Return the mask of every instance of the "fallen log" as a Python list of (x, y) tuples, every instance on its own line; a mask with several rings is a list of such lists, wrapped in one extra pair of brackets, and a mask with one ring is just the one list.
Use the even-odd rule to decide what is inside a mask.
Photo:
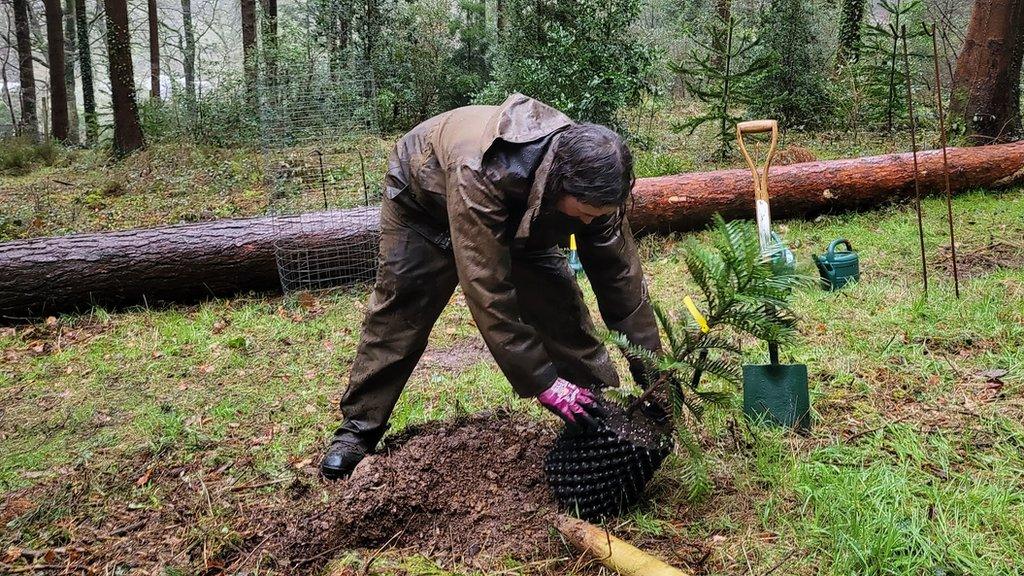
[(9, 321), (28, 319), (97, 305), (114, 306), (157, 303), (166, 301), (185, 302), (249, 291), (280, 291), (281, 283), (274, 247), (294, 248), (300, 246), (310, 252), (320, 251), (324, 258), (332, 258), (334, 276), (362, 277), (377, 263), (364, 255), (368, 252), (375, 254), (379, 231), (379, 216), (376, 208), (356, 208), (339, 213), (327, 212), (290, 216), (219, 220), (205, 223), (26, 240), (0, 244), (0, 316)]
[(558, 515), (555, 520), (555, 527), (578, 550), (588, 553), (606, 567), (623, 576), (688, 576), (692, 574), (673, 567), (661, 560), (625, 542), (606, 531), (584, 521), (563, 515)]
[[(317, 213), (291, 217), (235, 219), (148, 229), (33, 239), (0, 244), (0, 319), (18, 320), (86, 308), (91, 305), (116, 306), (166, 301), (183, 302), (246, 291), (280, 290), (280, 280), (274, 254), (275, 245), (303, 246), (315, 251), (335, 246), (333, 266), (343, 275), (362, 276), (376, 263), (366, 256), (378, 234), (378, 216), (375, 208), (361, 208), (335, 213)], [(904, 154), (796, 164), (771, 169), (772, 217), (778, 219), (865, 208), (909, 198), (914, 193), (912, 156)], [(750, 218), (753, 211), (751, 174), (738, 169), (641, 179), (637, 181), (630, 217), (635, 233), (694, 230), (706, 226), (714, 212), (729, 218)], [(1000, 188), (1024, 181), (1024, 143), (948, 150), (954, 192), (970, 188)], [(932, 151), (919, 154), (923, 190), (939, 190), (942, 177), (941, 152)]]
[[(882, 204), (910, 199), (914, 195), (913, 158), (910, 153), (803, 163), (771, 168), (769, 176), (772, 219), (785, 219), (876, 207)], [(629, 217), (635, 232), (661, 232), (698, 229), (706, 226), (713, 214), (719, 213), (727, 219), (751, 218), (753, 214), (753, 180), (748, 169), (735, 169), (640, 179), (634, 189), (635, 202)], [(1000, 188), (1024, 182), (1024, 141), (1010, 144), (980, 147), (948, 149), (951, 187), (954, 192), (975, 188)], [(940, 150), (918, 153), (922, 194), (944, 190), (942, 154)]]

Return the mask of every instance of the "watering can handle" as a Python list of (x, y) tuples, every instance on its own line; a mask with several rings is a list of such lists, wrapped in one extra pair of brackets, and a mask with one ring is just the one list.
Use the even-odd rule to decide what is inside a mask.
[(835, 250), (840, 244), (844, 244), (849, 252), (852, 252), (853, 250), (852, 246), (848, 240), (844, 238), (840, 238), (833, 241), (829, 244), (827, 251), (828, 255), (835, 255)]

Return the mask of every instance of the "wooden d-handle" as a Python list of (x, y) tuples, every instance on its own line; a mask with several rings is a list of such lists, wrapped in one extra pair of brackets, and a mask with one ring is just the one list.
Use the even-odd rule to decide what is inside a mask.
[(750, 134), (778, 131), (778, 124), (776, 120), (755, 120), (753, 121), (748, 121), (737, 123), (737, 129), (740, 134)]

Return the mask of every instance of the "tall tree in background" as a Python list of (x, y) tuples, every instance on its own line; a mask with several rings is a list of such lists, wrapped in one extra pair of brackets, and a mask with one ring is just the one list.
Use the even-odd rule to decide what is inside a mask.
[(47, 48), (49, 63), (49, 72), (51, 103), (50, 109), (51, 113), (52, 133), (54, 138), (62, 142), (67, 140), (69, 132), (68, 105), (68, 98), (64, 76), (65, 70), (63, 15), (61, 0), (44, 0), (46, 24)]
[(975, 0), (965, 45), (957, 61), (953, 78), (950, 108), (953, 121), (961, 124), (966, 137), (975, 144), (984, 144), (1011, 139), (1020, 134), (1022, 129), (1020, 102), (1021, 71), (1024, 54), (1024, 0)]
[(759, 55), (764, 56), (771, 64), (759, 79), (761, 97), (752, 106), (752, 113), (759, 116), (779, 119), (781, 124), (787, 127), (815, 127), (825, 121), (828, 108), (828, 97), (822, 73), (823, 58), (819, 51), (820, 42), (816, 38), (808, 0), (770, 0), (769, 6), (763, 17), (761, 28), (762, 49)]
[(104, 0), (107, 29), (107, 41), (114, 126), (114, 153), (122, 157), (144, 147), (144, 139), (140, 124), (136, 100), (126, 0)]
[(859, 58), (861, 42), (861, 28), (865, 10), (866, 0), (843, 0), (836, 58), (836, 64), (837, 68), (856, 62)]
[(194, 101), (196, 97), (195, 82), (195, 71), (196, 53), (195, 46), (194, 25), (192, 15), (191, 0), (181, 0), (182, 16), (182, 25), (184, 37), (183, 68), (185, 83), (186, 96), (189, 102)]
[(89, 35), (89, 26), (86, 8), (85, 0), (75, 0), (75, 16), (77, 25), (78, 55), (79, 68), (82, 82), (84, 117), (86, 125), (86, 143), (91, 146), (96, 143), (98, 136), (98, 120), (96, 112), (92, 62)]
[(161, 98), (160, 87), (160, 50), (158, 25), (157, 0), (148, 0), (147, 5), (147, 9), (149, 32), (149, 45), (150, 65), (151, 87), (151, 98), (158, 100)]
[(21, 117), (18, 132), (26, 135), (33, 140), (37, 140), (39, 133), (38, 121), (36, 113), (36, 100), (31, 41), (28, 12), (28, 0), (13, 0), (16, 39), (19, 62), (20, 95)]
[(262, 19), (261, 20), (261, 33), (264, 51), (265, 73), (269, 83), (274, 84), (277, 74), (276, 66), (277, 62), (278, 40), (277, 36), (278, 32), (278, 7), (277, 0), (261, 0)]
[(243, 64), (247, 94), (251, 102), (255, 97), (255, 93), (257, 78), (257, 45), (255, 0), (240, 0), (242, 32)]
[(68, 141), (76, 145), (79, 140), (79, 121), (77, 108), (75, 66), (75, 62), (77, 58), (75, 9), (74, 0), (64, 0), (64, 52), (65, 56), (64, 77), (64, 82), (67, 95), (69, 127)]

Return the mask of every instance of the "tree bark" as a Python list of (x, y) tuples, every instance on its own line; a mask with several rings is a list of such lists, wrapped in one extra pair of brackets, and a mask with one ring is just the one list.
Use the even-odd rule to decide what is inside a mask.
[(111, 95), (114, 124), (114, 151), (117, 156), (122, 157), (142, 148), (145, 144), (138, 113), (135, 90), (133, 65), (132, 61), (126, 0), (105, 0), (105, 7), (107, 26), (107, 44), (110, 69)]
[(277, 37), (278, 31), (278, 5), (277, 0), (261, 0), (262, 17), (261, 22), (261, 33), (264, 51), (265, 72), (268, 84), (272, 86), (276, 84), (277, 71), (278, 41)]
[(255, 99), (255, 94), (257, 79), (257, 45), (255, 0), (240, 0), (242, 32), (243, 64), (247, 94), (252, 103)]
[(20, 98), (21, 116), (17, 133), (27, 135), (33, 142), (39, 139), (39, 129), (36, 108), (36, 102), (35, 83), (31, 44), (31, 35), (28, 12), (28, 0), (13, 0), (16, 41), (19, 61)]
[(963, 50), (958, 58), (952, 82), (950, 112), (954, 122), (962, 123), (965, 135), (972, 143), (981, 144), (1011, 140), (1021, 133), (1020, 89), (1022, 62), (1024, 58), (1024, 0), (976, 0), (974, 6)]
[(89, 28), (85, 0), (75, 0), (75, 15), (77, 23), (78, 51), (78, 57), (80, 73), (82, 80), (84, 118), (86, 125), (86, 143), (90, 146), (95, 145), (98, 138), (98, 121), (95, 102), (95, 95), (93, 83), (93, 72), (89, 34)]
[(75, 61), (77, 57), (75, 15), (74, 0), (64, 0), (64, 52), (65, 56), (64, 81), (67, 97), (69, 126), (68, 143), (78, 144), (80, 136), (79, 129), (79, 120), (77, 106), (75, 68)]
[(160, 81), (160, 60), (159, 41), (158, 20), (157, 5), (156, 0), (148, 0), (147, 7), (149, 31), (149, 45), (151, 82), (150, 95), (155, 100), (160, 100), (161, 96)]
[(49, 58), (50, 102), (52, 133), (55, 139), (62, 142), (67, 142), (69, 133), (68, 104), (68, 96), (65, 81), (65, 51), (64, 46), (63, 13), (61, 0), (44, 0), (48, 58)]
[(189, 102), (193, 102), (196, 98), (195, 81), (195, 64), (196, 58), (194, 28), (191, 7), (191, 0), (181, 0), (183, 31), (184, 37), (183, 70), (185, 81), (186, 96)]
[(857, 61), (860, 55), (860, 46), (861, 30), (866, 0), (843, 0), (839, 33), (839, 39), (836, 56), (836, 68), (842, 67)]
[[(337, 263), (355, 275), (377, 264), (362, 257), (345, 259), (346, 250), (375, 241), (379, 228), (376, 208), (359, 208), (343, 213), (313, 213), (301, 217), (236, 219), (150, 229), (35, 239), (0, 244), (0, 317), (23, 318), (86, 308), (92, 304), (112, 306), (167, 301), (186, 302), (213, 295), (224, 295), (247, 290), (276, 290), (280, 287), (274, 255), (275, 242), (311, 249), (336, 247)], [(906, 154), (798, 164), (772, 168), (769, 181), (773, 217), (780, 219), (866, 208), (913, 198), (914, 192), (912, 155)], [(637, 180), (629, 216), (633, 230), (639, 234), (700, 229), (706, 226), (716, 212), (729, 219), (753, 217), (753, 184), (749, 170), (736, 169)], [(986, 147), (949, 149), (952, 190), (1010, 186), (1024, 181), (1024, 142)], [(931, 151), (918, 154), (923, 191), (942, 191), (942, 152)]]

